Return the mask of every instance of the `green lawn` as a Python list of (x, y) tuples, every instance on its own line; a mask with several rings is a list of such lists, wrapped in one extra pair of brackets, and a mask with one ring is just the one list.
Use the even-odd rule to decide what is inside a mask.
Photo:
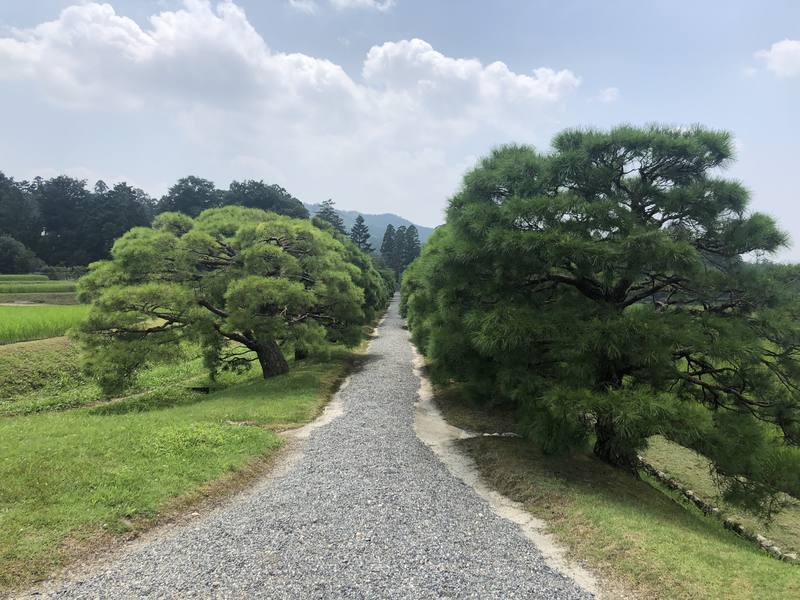
[(345, 370), (352, 353), (337, 350), (327, 361), (304, 361), (293, 366), (289, 374), (265, 382), (255, 374), (224, 377), (223, 388), (207, 395), (189, 391), (183, 386), (162, 387), (118, 402), (60, 412), (0, 417), (0, 551), (0, 589), (23, 585), (43, 576), (73, 558), (88, 544), (96, 544), (100, 536), (113, 536), (147, 525), (161, 512), (210, 483), (239, 473), (277, 451), (283, 441), (274, 431), (308, 422), (317, 414)]
[[(640, 598), (679, 599), (708, 598), (781, 600), (800, 596), (800, 567), (777, 561), (748, 542), (725, 530), (717, 520), (706, 517), (662, 491), (654, 482), (635, 479), (602, 463), (589, 454), (579, 454), (569, 457), (546, 457), (523, 439), (481, 437), (460, 441), (462, 449), (474, 458), (484, 478), (499, 491), (520, 502), (533, 514), (547, 521), (558, 542), (566, 547), (573, 559), (583, 561), (610, 582), (612, 596), (621, 590)], [(472, 424), (478, 431), (481, 419), (475, 416), (476, 410), (459, 407), (457, 395), (451, 394), (440, 403), (445, 413)]]
[(77, 326), (85, 319), (89, 311), (89, 306), (85, 305), (22, 305), (18, 306), (0, 306), (0, 344), (5, 344), (46, 338), (64, 335), (68, 330)]

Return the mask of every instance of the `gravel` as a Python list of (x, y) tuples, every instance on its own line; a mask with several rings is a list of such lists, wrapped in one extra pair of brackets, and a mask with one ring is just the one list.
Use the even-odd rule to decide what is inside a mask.
[(518, 526), (494, 514), (484, 500), (452, 475), (414, 433), (413, 422), (419, 380), (412, 371), (412, 349), (395, 301), (370, 348), (364, 367), (352, 375), (349, 384), (339, 395), (345, 413), (312, 433), (297, 457), (278, 473), (270, 476), (217, 510), (130, 546), (114, 559), (72, 579), (35, 590), (39, 597), (84, 598), (497, 598), (590, 598), (573, 582), (546, 566), (537, 548), (521, 534)]

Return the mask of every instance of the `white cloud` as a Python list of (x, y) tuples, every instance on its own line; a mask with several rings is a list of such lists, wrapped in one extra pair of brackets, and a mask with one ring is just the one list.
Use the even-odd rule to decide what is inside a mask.
[(338, 9), (365, 9), (373, 9), (381, 11), (387, 11), (395, 5), (395, 0), (330, 0), (331, 4)]
[(615, 87), (607, 87), (609, 88), (602, 89), (593, 99), (601, 103), (609, 104), (614, 103), (619, 99), (620, 95), (619, 89)]
[(786, 78), (800, 76), (800, 40), (794, 40), (786, 39), (775, 43), (767, 50), (761, 50), (755, 54), (756, 58), (763, 60), (767, 69), (779, 77)]
[(308, 14), (313, 14), (317, 11), (318, 7), (315, 0), (289, 0), (289, 5), (293, 8), (301, 12)]
[[(243, 9), (231, 1), (185, 0), (182, 9), (154, 14), (145, 27), (115, 12), (111, 5), (90, 2), (66, 8), (57, 19), (0, 39), (0, 85), (30, 90), (60, 110), (77, 110), (91, 115), (119, 112), (175, 128), (175, 145), (184, 144), (192, 155), (181, 160), (194, 163), (213, 155), (221, 180), (244, 177), (282, 177), (278, 182), (309, 201), (331, 196), (342, 198), (342, 206), (364, 210), (405, 212), (402, 205), (410, 199), (416, 204), (405, 213), (431, 223), (437, 220), (446, 197), (455, 190), (466, 158), (508, 140), (545, 142), (554, 129), (563, 102), (581, 83), (572, 71), (541, 67), (518, 74), (503, 63), (448, 57), (421, 39), (390, 42), (369, 49), (358, 80), (332, 61), (297, 53), (275, 52), (251, 25)], [(152, 161), (169, 162), (176, 149), (160, 146), (151, 148)], [(130, 173), (146, 187), (147, 172)], [(118, 171), (129, 168), (122, 164), (113, 167)]]
[[(331, 6), (339, 10), (354, 9), (373, 9), (384, 13), (396, 5), (396, 0), (328, 0)], [(319, 6), (316, 0), (288, 0), (290, 6), (299, 11), (308, 14), (315, 14), (318, 10)]]

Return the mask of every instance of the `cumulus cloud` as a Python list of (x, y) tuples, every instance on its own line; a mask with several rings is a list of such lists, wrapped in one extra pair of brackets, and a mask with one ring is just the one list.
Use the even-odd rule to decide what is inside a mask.
[(779, 77), (784, 78), (796, 77), (800, 75), (800, 40), (786, 39), (772, 44), (768, 50), (761, 50), (754, 55), (764, 62), (767, 69)]
[[(243, 9), (231, 1), (185, 0), (182, 9), (152, 15), (145, 27), (115, 12), (111, 5), (90, 2), (66, 8), (56, 20), (0, 37), (0, 80), (4, 85), (27, 86), (60, 110), (111, 111), (152, 116), (155, 121), (172, 123), (194, 151), (215, 152), (228, 167), (229, 178), (273, 174), (283, 179), (277, 182), (310, 200), (347, 193), (351, 198), (342, 206), (376, 210), (395, 209), (410, 197), (433, 216), (456, 186), (466, 157), (509, 139), (530, 141), (533, 132), (551, 127), (564, 100), (581, 84), (572, 71), (541, 67), (519, 74), (500, 61), (486, 64), (476, 59), (448, 57), (421, 39), (392, 41), (368, 50), (359, 78), (350, 75), (340, 66), (324, 58), (274, 51), (249, 22)], [(161, 150), (168, 161), (168, 148), (153, 148), (156, 157)], [(350, 0), (350, 4), (390, 4)]]

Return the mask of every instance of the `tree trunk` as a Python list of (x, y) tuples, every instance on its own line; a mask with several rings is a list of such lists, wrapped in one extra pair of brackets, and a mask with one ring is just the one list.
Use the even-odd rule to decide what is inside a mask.
[(596, 440), (593, 451), (598, 458), (611, 465), (629, 472), (638, 478), (638, 470), (639, 462), (636, 452), (626, 447), (623, 440), (620, 440), (612, 419), (609, 415), (598, 415), (595, 426)]
[(273, 341), (261, 344), (256, 351), (264, 379), (275, 376), (287, 373), (289, 369), (288, 363), (278, 345)]

